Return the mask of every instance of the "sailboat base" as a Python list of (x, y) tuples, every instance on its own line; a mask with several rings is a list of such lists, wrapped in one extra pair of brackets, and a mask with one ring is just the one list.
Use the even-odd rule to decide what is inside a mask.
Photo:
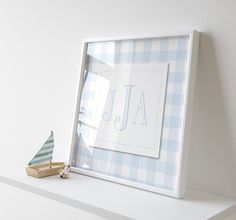
[(65, 163), (63, 162), (52, 162), (51, 165), (51, 167), (49, 167), (49, 163), (46, 163), (38, 165), (32, 165), (26, 168), (27, 175), (34, 177), (39, 178), (50, 176), (58, 174), (58, 171), (65, 168)]

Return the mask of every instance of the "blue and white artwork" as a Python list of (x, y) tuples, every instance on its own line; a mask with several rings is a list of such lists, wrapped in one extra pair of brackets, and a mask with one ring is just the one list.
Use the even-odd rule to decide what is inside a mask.
[(177, 186), (177, 168), (180, 157), (180, 149), (182, 138), (183, 115), (185, 98), (189, 49), (189, 35), (179, 37), (169, 37), (113, 41), (108, 41), (88, 43), (84, 80), (77, 123), (77, 136), (72, 159), (72, 166), (82, 169), (125, 180), (174, 192)]

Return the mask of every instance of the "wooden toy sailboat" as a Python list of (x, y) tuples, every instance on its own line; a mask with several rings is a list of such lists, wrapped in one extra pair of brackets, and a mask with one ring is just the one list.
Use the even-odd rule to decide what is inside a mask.
[(54, 147), (54, 135), (52, 130), (51, 133), (51, 134), (38, 152), (29, 163), (28, 165), (30, 166), (26, 167), (26, 171), (29, 176), (31, 176), (39, 178), (54, 175), (59, 173), (57, 172), (61, 169), (64, 169), (65, 165), (65, 163), (63, 162), (52, 162), (53, 153)]

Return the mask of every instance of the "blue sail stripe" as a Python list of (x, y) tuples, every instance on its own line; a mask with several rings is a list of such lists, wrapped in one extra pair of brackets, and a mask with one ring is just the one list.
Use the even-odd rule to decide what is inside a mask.
[(54, 147), (54, 143), (45, 143), (42, 148), (44, 149), (45, 148), (53, 148)]
[(41, 152), (34, 157), (35, 158), (37, 158), (48, 155), (52, 155), (52, 152), (54, 151), (51, 151), (42, 153)]
[(40, 150), (45, 149), (50, 149), (51, 147), (51, 149), (55, 146), (53, 145), (47, 145), (43, 146)]
[(48, 152), (53, 151), (53, 147), (49, 147), (51, 148), (44, 148), (39, 151), (38, 154), (44, 153)]
[(29, 164), (29, 165), (36, 164), (40, 164), (40, 163), (52, 160), (52, 155), (49, 155), (45, 156), (37, 158), (32, 159), (32, 160)]
[(52, 143), (55, 141), (52, 139), (48, 140), (45, 142), (45, 144)]
[(50, 155), (46, 155), (39, 157), (34, 157), (31, 162), (33, 161), (37, 162), (36, 161), (44, 160), (42, 159), (52, 158), (52, 154), (48, 154)]
[(33, 165), (42, 164), (46, 162), (48, 162), (52, 160), (52, 158), (47, 158), (49, 159), (44, 159), (37, 161), (33, 161), (29, 163), (29, 166)]

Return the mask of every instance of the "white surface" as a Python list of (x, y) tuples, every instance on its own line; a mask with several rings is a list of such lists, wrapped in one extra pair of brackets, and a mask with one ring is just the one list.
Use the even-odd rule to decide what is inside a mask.
[[(0, 220), (11, 220), (15, 219), (24, 220), (53, 220), (51, 219), (64, 220), (66, 219), (71, 220), (79, 220), (77, 219), (86, 220), (106, 220), (103, 218), (66, 205), (42, 197), (16, 188), (2, 183), (0, 183), (0, 194), (1, 192), (0, 201)], [(4, 192), (8, 192), (7, 194)]]
[(54, 176), (42, 179), (38, 179), (27, 176), (21, 171), (17, 174), (13, 173), (4, 177), (0, 176), (0, 181), (23, 189), (34, 193), (89, 212), (93, 214), (108, 218), (113, 220), (118, 219), (148, 219), (157, 219), (157, 217), (164, 220), (170, 220), (174, 219), (189, 220), (217, 219), (217, 215), (220, 215), (221, 219), (236, 210), (236, 200), (212, 195), (195, 191), (188, 191), (186, 198), (182, 200), (180, 200), (140, 190), (117, 184), (77, 174), (71, 174), (71, 179), (65, 180), (61, 180), (58, 176)]
[(236, 2), (232, 0), (221, 1), (217, 0), (186, 0), (172, 1), (152, 0), (130, 1), (120, 0), (82, 1), (70, 0), (66, 1), (58, 0), (25, 0), (21, 1), (13, 0), (0, 0), (0, 98), (1, 102), (0, 115), (0, 162), (0, 172), (9, 167), (23, 167), (37, 151), (50, 130), (54, 130), (56, 139), (55, 160), (66, 160), (69, 150), (78, 75), (82, 43), (82, 39), (98, 37), (112, 37), (143, 34), (152, 35), (168, 32), (176, 32), (183, 30), (197, 29), (201, 31), (198, 69), (193, 124), (191, 130), (193, 132), (192, 149), (190, 153), (189, 187), (204, 191), (236, 197), (236, 120), (235, 83), (236, 79), (235, 68), (236, 46), (235, 42), (236, 34)]

